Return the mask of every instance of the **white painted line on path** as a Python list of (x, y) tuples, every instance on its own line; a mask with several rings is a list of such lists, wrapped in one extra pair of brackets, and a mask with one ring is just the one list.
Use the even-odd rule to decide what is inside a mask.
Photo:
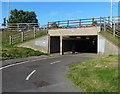
[(57, 61), (50, 63), (51, 64), (55, 64), (60, 62), (62, 61)]
[(28, 79), (34, 74), (36, 70), (34, 70), (27, 76), (26, 80), (30, 80)]
[(43, 59), (38, 59), (29, 61), (19, 62), (21, 63), (12, 64), (2, 67), (0, 67), (0, 70), (10, 67), (17, 65), (23, 64), (29, 62), (41, 60), (48, 59), (46, 58), (41, 58)]
[(13, 64), (8, 65), (0, 68), (0, 70), (10, 67), (17, 65), (23, 64), (28, 62), (30, 61), (24, 61), (24, 62)]
[(35, 61), (47, 59), (48, 58), (43, 58), (41, 59), (36, 59), (31, 61)]

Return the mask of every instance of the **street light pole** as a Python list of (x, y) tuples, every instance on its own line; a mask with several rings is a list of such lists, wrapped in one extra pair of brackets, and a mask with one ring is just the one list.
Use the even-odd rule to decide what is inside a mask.
[(113, 13), (112, 8), (112, 0), (109, 2), (111, 3), (110, 6), (110, 19), (111, 23), (110, 21), (111, 25), (112, 25), (111, 21), (112, 23), (112, 11)]

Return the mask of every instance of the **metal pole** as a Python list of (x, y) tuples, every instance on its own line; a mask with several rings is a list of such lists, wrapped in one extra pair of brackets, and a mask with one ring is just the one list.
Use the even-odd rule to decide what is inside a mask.
[(115, 22), (113, 25), (113, 35), (114, 37), (116, 32), (115, 31)]
[(104, 31), (106, 31), (106, 22), (104, 17)]
[(110, 7), (110, 22), (112, 27), (112, 0), (111, 0), (110, 4), (111, 2)]

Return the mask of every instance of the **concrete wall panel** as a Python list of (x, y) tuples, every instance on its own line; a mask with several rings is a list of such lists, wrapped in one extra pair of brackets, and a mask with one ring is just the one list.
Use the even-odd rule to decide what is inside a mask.
[(86, 35), (84, 36), (89, 35), (97, 35), (98, 33), (99, 31), (100, 33), (100, 27), (99, 26), (97, 27), (89, 27), (75, 28), (71, 28), (57, 29), (50, 29), (48, 32), (49, 35), (50, 33), (50, 36), (75, 36)]
[(100, 34), (98, 36), (98, 55), (105, 55), (116, 54), (117, 56), (119, 49), (120, 51), (120, 48), (117, 47), (119, 46), (117, 46), (107, 39)]

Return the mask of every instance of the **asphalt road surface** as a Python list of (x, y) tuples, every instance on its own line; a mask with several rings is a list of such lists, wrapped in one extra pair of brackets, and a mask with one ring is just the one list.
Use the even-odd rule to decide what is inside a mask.
[(76, 55), (72, 55), (56, 56), (44, 58), (37, 60), (32, 60), (28, 62), (19, 65), (15, 65), (8, 67), (7, 67), (1, 70), (0, 71), (2, 71), (2, 88), (3, 92), (82, 92), (77, 88), (76, 88), (66, 76), (66, 75), (68, 71), (68, 67), (67, 65), (72, 63), (84, 61), (92, 58), (96, 57), (96, 54), (78, 54)]

